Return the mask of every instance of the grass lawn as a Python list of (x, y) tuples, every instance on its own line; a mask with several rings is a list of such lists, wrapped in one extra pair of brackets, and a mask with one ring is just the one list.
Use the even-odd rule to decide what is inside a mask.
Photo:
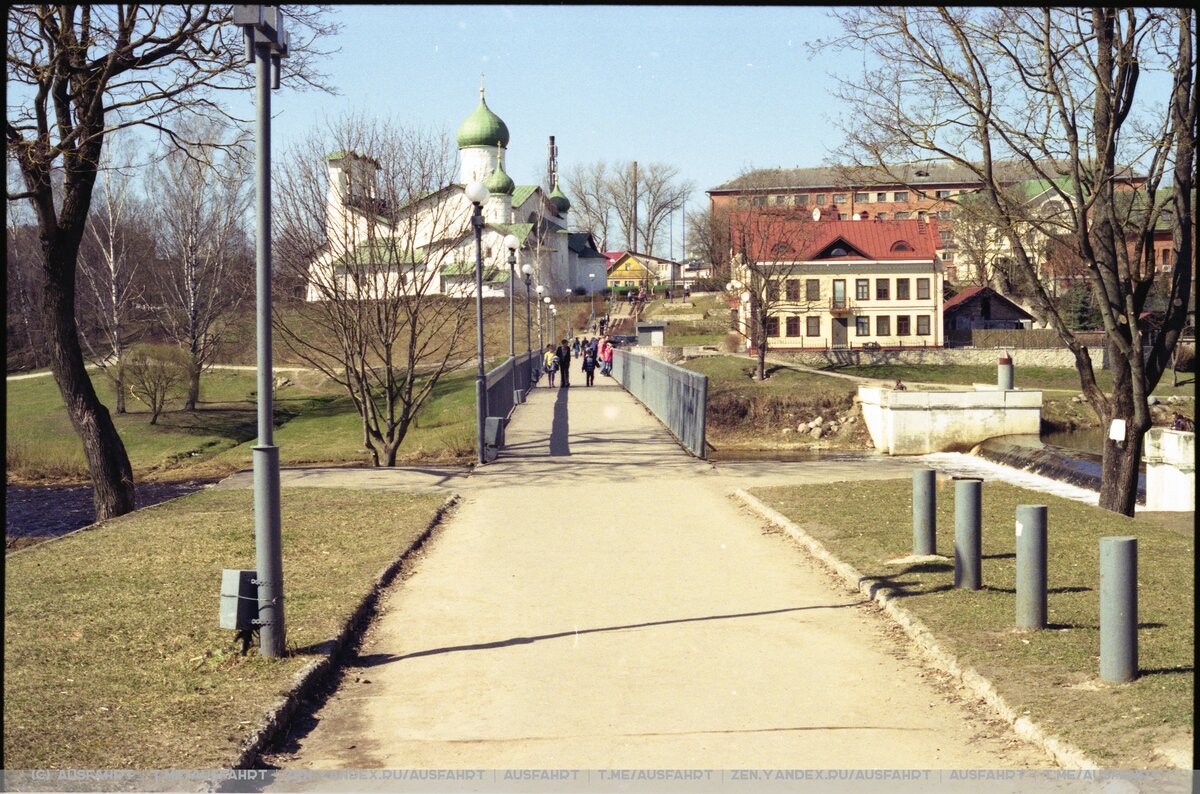
[[(253, 372), (212, 370), (201, 378), (201, 399), (195, 414), (179, 410), (180, 402), (162, 414), (157, 425), (150, 425), (148, 408), (129, 398), (126, 415), (112, 415), (127, 451), (137, 482), (153, 478), (185, 479), (192, 476), (191, 467), (256, 437), (255, 376)], [(88, 475), (82, 445), (66, 413), (59, 391), (51, 376), (7, 383), (6, 416), (6, 457), (8, 482), (87, 481)], [(288, 373), (294, 384), (278, 392), (275, 404), (277, 424), (319, 405), (321, 398), (331, 396), (333, 390), (318, 377)], [(100, 399), (111, 409), (115, 404), (115, 392), (111, 382), (100, 372), (91, 373)]]
[(289, 658), (274, 661), (235, 652), (234, 633), (217, 627), (221, 569), (255, 567), (251, 491), (206, 491), (147, 509), (7, 558), (5, 598), (4, 754), (7, 768), (217, 768), (230, 766), (268, 708), (289, 689), (297, 672), (317, 656), (313, 648), (335, 636), (377, 578), (425, 529), (445, 497), (344, 489), (286, 489), (282, 492), (283, 540)]
[[(953, 590), (953, 562), (887, 566), (884, 561), (911, 554), (911, 480), (864, 483), (756, 489), (754, 493), (801, 526), (837, 556), (868, 577), (903, 591), (899, 603), (921, 620), (948, 650), (990, 680), (1014, 710), (1081, 748), (1106, 767), (1163, 766), (1150, 753), (1161, 745), (1190, 749), (1194, 677), (1194, 534), (1191, 515), (1161, 514), (1128, 518), (1078, 503), (993, 482), (983, 485), (983, 590)], [(1108, 685), (1099, 681), (1099, 538), (1116, 535), (1138, 536), (1139, 679), (1127, 685)], [(1015, 507), (1019, 504), (1048, 504), (1048, 631), (1015, 630)], [(938, 481), (938, 552), (952, 556), (954, 524), (953, 483)]]
[[(128, 414), (113, 417), (128, 452), (136, 481), (221, 477), (251, 465), (251, 450), (257, 435), (254, 372), (212, 370), (202, 377), (201, 402), (195, 414), (173, 409), (161, 414), (158, 425), (149, 425), (149, 411), (137, 401), (128, 401)], [(369, 455), (363, 446), (361, 420), (343, 389), (315, 372), (285, 373), (291, 384), (275, 392), (275, 444), (280, 447), (281, 464), (370, 465)], [(54, 379), (48, 377), (8, 382), (6, 459), (9, 484), (84, 481), (89, 479), (81, 444), (67, 416)], [(452, 373), (441, 380), (402, 444), (399, 460), (454, 462), (469, 460), (474, 450), (474, 371)], [(93, 375), (101, 399), (109, 406), (115, 405), (113, 386), (102, 374)]]

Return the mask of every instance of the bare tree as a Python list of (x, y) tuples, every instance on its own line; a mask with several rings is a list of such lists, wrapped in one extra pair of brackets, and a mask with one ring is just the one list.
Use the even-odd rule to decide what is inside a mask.
[(576, 164), (566, 175), (566, 187), (572, 202), (571, 206), (580, 228), (590, 232), (599, 241), (603, 250), (608, 250), (610, 226), (612, 221), (612, 208), (608, 192), (609, 176), (607, 164), (602, 160), (588, 164)]
[(28, 367), (39, 368), (47, 363), (46, 338), (40, 307), (41, 291), (36, 272), (38, 253), (37, 229), (14, 211), (7, 217), (6, 259), (7, 307), (6, 342), (8, 367)]
[(642, 175), (639, 171), (639, 183), (637, 193), (639, 207), (638, 218), (638, 237), (644, 242), (642, 251), (656, 255), (661, 232), (674, 212), (682, 210), (695, 187), (693, 182), (681, 179), (678, 169), (674, 166), (658, 163), (651, 163)]
[(729, 210), (707, 208), (688, 213), (687, 220), (689, 229), (688, 238), (691, 246), (712, 269), (713, 278), (724, 284), (729, 280), (731, 251)]
[(810, 311), (818, 301), (809, 299), (796, 276), (800, 269), (805, 250), (813, 237), (815, 223), (794, 211), (765, 208), (743, 211), (730, 211), (726, 217), (731, 248), (731, 291), (734, 296), (742, 299), (748, 314), (740, 319), (737, 330), (757, 352), (756, 378), (762, 380), (766, 378), (765, 360), (769, 347), (769, 330), (777, 325), (784, 310), (795, 313)]
[(167, 404), (177, 398), (181, 386), (188, 380), (189, 358), (184, 351), (173, 345), (137, 344), (126, 354), (125, 377), (131, 394), (150, 409), (150, 424), (155, 426)]
[[(276, 262), (307, 282), (309, 301), (274, 315), (283, 342), (302, 359), (342, 385), (360, 414), (364, 445), (376, 466), (392, 466), (410, 425), (443, 376), (472, 355), (473, 303), (459, 295), (440, 295), (443, 267), (474, 263), (474, 238), (469, 226), (469, 204), (456, 187), (456, 157), (448, 138), (381, 122), (350, 119), (335, 125), (325, 134), (315, 133), (289, 153), (276, 193), (280, 231)], [(325, 156), (334, 149), (342, 166), (341, 181), (326, 192)]]
[(149, 253), (144, 236), (139, 240), (138, 221), (144, 210), (133, 194), (133, 177), (135, 166), (127, 139), (113, 138), (102, 154), (97, 188), (98, 197), (88, 225), (87, 236), (81, 248), (80, 269), (84, 277), (80, 300), (87, 308), (86, 317), (90, 320), (81, 330), (81, 339), (90, 361), (109, 377), (115, 386), (117, 414), (126, 414), (124, 372), (124, 356), (135, 333), (136, 305), (144, 295), (143, 281), (139, 279), (140, 266)]
[[(254, 77), (245, 64), (241, 31), (229, 23), (230, 6), (113, 4), (109, 5), (22, 5), (9, 8), (7, 22), (8, 103), (6, 107), (6, 155), (19, 166), (25, 189), (7, 192), (8, 201), (28, 200), (33, 208), (40, 234), (44, 316), (47, 324), (51, 368), (76, 431), (80, 435), (93, 485), (97, 520), (103, 520), (134, 509), (134, 486), (128, 456), (106, 407), (99, 400), (86, 370), (75, 317), (76, 269), (104, 140), (113, 130), (138, 125), (152, 128), (175, 141), (174, 119), (185, 113), (228, 115), (215, 98), (223, 90), (249, 87)], [(318, 6), (287, 7), (293, 54), (284, 64), (285, 81), (292, 87), (321, 87), (322, 76), (314, 70), (318, 39), (337, 30), (323, 21), (324, 9)], [(63, 174), (60, 188), (52, 178), (56, 170)]]
[(244, 223), (251, 196), (246, 177), (251, 170), (245, 150), (223, 145), (228, 132), (216, 123), (196, 121), (183, 127), (189, 139), (206, 142), (206, 146), (169, 150), (153, 170), (158, 202), (155, 215), (159, 230), (160, 264), (156, 270), (158, 319), (167, 336), (188, 354), (188, 389), (184, 410), (194, 411), (199, 397), (201, 376), (220, 347), (229, 317), (236, 311), (250, 289), (252, 257)]
[[(1034, 308), (1073, 352), (1085, 398), (1109, 431), (1103, 452), (1100, 507), (1132, 516), (1143, 437), (1152, 424), (1147, 399), (1168, 366), (1189, 309), (1194, 249), (1193, 202), (1196, 128), (1195, 13), (1189, 9), (872, 7), (837, 10), (845, 34), (817, 46), (863, 48), (878, 67), (841, 85), (839, 97), (851, 111), (844, 152), (855, 164), (888, 170), (895, 164), (938, 156), (970, 170), (984, 185), (980, 193), (1030, 287)], [(1086, 266), (1089, 283), (1103, 322), (1114, 384), (1107, 393), (1098, 386), (1088, 349), (1070, 330), (1037, 273), (1037, 253), (1029, 250), (1020, 231), (1029, 226), (1072, 246)], [(1138, 322), (1155, 277), (1152, 242), (1154, 226), (1169, 215), (1174, 225), (1174, 261), (1164, 324), (1152, 341), (1143, 334)], [(1000, 164), (1017, 160), (1044, 183), (1067, 210), (1051, 227), (1021, 197), (1008, 190)], [(1154, 83), (1141, 78), (1154, 70), (1169, 76), (1167, 91), (1148, 97)]]

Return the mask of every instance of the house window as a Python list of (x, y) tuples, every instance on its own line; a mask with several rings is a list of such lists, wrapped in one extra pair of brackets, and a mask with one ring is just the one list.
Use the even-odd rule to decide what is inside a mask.
[(884, 192), (877, 192), (876, 195), (876, 202), (886, 202), (887, 198), (887, 194)]
[(927, 212), (922, 210), (923, 211), (918, 211), (917, 216), (917, 220), (925, 220), (927, 216)]
[(907, 191), (895, 191), (894, 194), (894, 201), (898, 202), (907, 201), (909, 200), (909, 195)]
[(854, 195), (854, 202), (860, 202), (865, 203), (869, 202), (869, 194), (865, 192), (856, 192)]
[(820, 299), (820, 283), (819, 279), (806, 279), (806, 300), (811, 301), (816, 301)]
[(800, 297), (799, 292), (800, 285), (798, 279), (790, 279), (786, 281), (786, 291), (785, 298), (789, 301), (798, 301)]
[(890, 316), (876, 316), (876, 336), (891, 336), (890, 321)]
[(896, 336), (906, 336), (910, 335), (910, 317), (906, 315), (902, 315), (896, 317)]
[(839, 213), (838, 215), (838, 219), (841, 220), (849, 220), (849, 214), (847, 213)]
[(800, 336), (800, 317), (796, 316), (790, 316), (786, 318), (786, 335), (789, 337), (796, 337)]
[(910, 296), (910, 281), (906, 278), (898, 278), (896, 281), (896, 300), (909, 300)]
[(752, 200), (753, 206), (762, 206), (766, 204), (766, 196), (755, 196)]
[(930, 317), (927, 315), (919, 315), (917, 318), (917, 335), (922, 336), (930, 336)]
[(833, 204), (842, 204), (846, 203), (847, 198), (847, 194), (843, 193), (834, 193), (833, 196)]
[(795, 203), (798, 205), (808, 205), (809, 196), (806, 194), (795, 196)]
[(808, 316), (806, 319), (806, 335), (809, 337), (820, 337), (820, 316)]
[(896, 212), (894, 216), (894, 220), (906, 220), (911, 217), (911, 213), (907, 212)]
[(828, 198), (826, 194), (817, 194), (816, 201), (817, 205), (825, 205), (827, 202), (827, 198)]
[(950, 242), (952, 239), (952, 232), (949, 230), (939, 230), (939, 236), (942, 242)]
[(779, 317), (770, 317), (766, 319), (766, 335), (769, 337), (779, 337)]
[(917, 300), (928, 300), (930, 297), (930, 278), (917, 278), (916, 282)]
[(880, 212), (875, 215), (877, 220), (887, 220), (888, 216), (887, 212)]
[(870, 335), (870, 324), (869, 317), (863, 316), (856, 316), (855, 320), (856, 336), (863, 337)]
[(881, 301), (889, 299), (889, 279), (876, 279), (876, 299)]
[(949, 220), (951, 217), (951, 210), (940, 210), (936, 212), (936, 217), (940, 220)]
[(934, 193), (937, 199), (948, 199), (951, 195), (951, 190), (938, 190)]
[(744, 197), (738, 197), (737, 202), (738, 206), (746, 206), (749, 202), (748, 198), (743, 196)]
[(942, 261), (946, 262), (950, 262), (954, 260), (954, 254), (949, 251), (944, 251), (941, 255)]
[(863, 301), (869, 300), (869, 279), (857, 279), (855, 283), (856, 289), (856, 300)]

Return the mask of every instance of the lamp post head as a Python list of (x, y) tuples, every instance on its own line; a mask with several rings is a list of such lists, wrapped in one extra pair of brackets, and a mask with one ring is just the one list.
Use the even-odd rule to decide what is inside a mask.
[(547, 296), (542, 299), (545, 304), (549, 305), (551, 301), (550, 302), (550, 298)]
[(539, 284), (536, 288), (536, 291), (539, 296), (540, 297), (545, 290), (544, 286)]
[(480, 205), (487, 200), (490, 194), (486, 186), (481, 181), (472, 181), (466, 185), (464, 192), (469, 201), (476, 205)]
[(528, 263), (524, 263), (521, 268), (522, 273), (528, 278), (533, 273), (533, 267)]
[(510, 233), (504, 237), (504, 246), (511, 252), (515, 252), (520, 246), (520, 241), (516, 236)]

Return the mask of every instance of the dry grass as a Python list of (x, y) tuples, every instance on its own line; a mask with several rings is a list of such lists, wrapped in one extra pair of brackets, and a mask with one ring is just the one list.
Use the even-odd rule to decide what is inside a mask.
[(407, 550), (431, 520), (444, 497), (323, 488), (282, 491), (283, 539), (289, 657), (278, 662), (235, 652), (233, 632), (218, 629), (218, 601), (222, 568), (254, 568), (252, 497), (250, 491), (206, 491), (122, 517), (90, 530), (10, 556), (6, 561), (4, 716), (4, 754), (7, 768), (217, 768), (230, 765), (268, 707), (289, 689), (296, 673), (317, 656), (317, 646), (335, 636), (380, 573)]
[[(902, 480), (825, 486), (769, 488), (755, 493), (793, 520), (866, 577), (901, 590), (901, 604), (919, 618), (949, 650), (993, 682), (1010, 705), (1048, 730), (1085, 750), (1106, 767), (1162, 767), (1163, 759), (1154, 757), (1154, 748), (1166, 745), (1190, 747), (1194, 677), (1194, 533), (1190, 519), (1154, 514), (1131, 519), (1067, 500), (998, 483), (986, 482), (983, 491), (983, 590), (953, 590), (953, 562), (889, 566), (886, 561), (911, 554), (911, 481)], [(1136, 535), (1139, 540), (1139, 679), (1128, 685), (1109, 685), (1099, 682), (1099, 538), (1114, 535)], [(1049, 630), (1030, 632), (1015, 630), (1015, 505), (1048, 504)], [(938, 487), (938, 550), (952, 555), (954, 524), (953, 485), (943, 480)]]

